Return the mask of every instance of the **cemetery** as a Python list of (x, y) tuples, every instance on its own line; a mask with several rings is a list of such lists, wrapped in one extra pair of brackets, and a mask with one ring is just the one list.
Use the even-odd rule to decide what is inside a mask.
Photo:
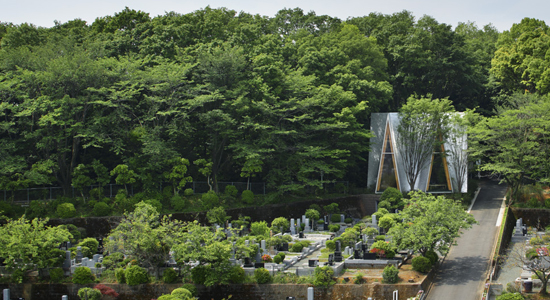
[[(103, 239), (87, 238), (77, 239), (78, 231), (70, 226), (44, 227), (27, 220), (17, 220), (20, 227), (29, 227), (29, 231), (45, 229), (58, 231), (49, 235), (51, 249), (39, 248), (39, 252), (51, 258), (44, 262), (21, 257), (3, 263), (1, 288), (12, 288), (12, 297), (26, 295), (27, 299), (36, 299), (41, 285), (50, 284), (49, 299), (60, 299), (65, 295), (77, 300), (83, 288), (92, 288), (99, 283), (109, 287), (121, 299), (170, 299), (172, 290), (186, 289), (190, 297), (223, 299), (231, 295), (240, 299), (265, 299), (263, 293), (306, 299), (307, 287), (314, 286), (316, 299), (332, 299), (356, 293), (382, 298), (389, 297), (394, 293), (400, 293), (402, 297), (416, 297), (429, 283), (431, 266), (437, 262), (439, 256), (432, 250), (423, 253), (413, 245), (405, 248), (395, 240), (400, 234), (392, 234), (392, 226), (398, 218), (408, 218), (397, 209), (390, 213), (383, 207), (371, 215), (359, 218), (340, 213), (336, 203), (323, 207), (313, 206), (296, 218), (275, 217), (269, 225), (266, 221), (251, 222), (246, 216), (233, 221), (221, 210), (216, 210), (220, 216), (209, 212), (210, 224), (173, 220), (168, 216), (162, 216), (149, 204), (139, 203), (133, 213), (127, 213), (117, 226)], [(28, 290), (24, 292), (15, 283), (27, 283)], [(384, 199), (391, 205), (399, 203), (400, 199), (389, 199)], [(234, 286), (250, 286), (243, 290)], [(351, 295), (340, 299), (353, 299)], [(159, 285), (163, 287), (145, 288)]]

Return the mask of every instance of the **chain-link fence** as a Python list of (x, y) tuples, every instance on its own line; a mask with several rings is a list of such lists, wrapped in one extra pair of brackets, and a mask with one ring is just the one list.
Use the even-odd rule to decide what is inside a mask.
[[(21, 203), (29, 202), (35, 200), (52, 200), (63, 196), (70, 197), (79, 197), (83, 195), (87, 198), (91, 196), (97, 197), (100, 192), (103, 197), (114, 198), (120, 189), (127, 189), (129, 196), (142, 191), (130, 185), (108, 184), (101, 190), (98, 185), (87, 186), (81, 191), (72, 187), (65, 193), (61, 187), (52, 187), (30, 188), (11, 191), (7, 190), (3, 190), (3, 200)], [(231, 185), (236, 187), (239, 193), (245, 190), (250, 189), (255, 195), (263, 195), (273, 191), (267, 189), (265, 182), (218, 182), (218, 192), (223, 193), (226, 187)], [(344, 194), (349, 192), (349, 181), (338, 181), (334, 182), (323, 183), (323, 189), (328, 193), (339, 193)], [(191, 188), (197, 194), (207, 193), (211, 188), (206, 181), (194, 181), (187, 184), (184, 189)], [(164, 183), (159, 186), (159, 192), (162, 192), (163, 188), (171, 185), (168, 183)], [(307, 187), (305, 192), (312, 192)]]

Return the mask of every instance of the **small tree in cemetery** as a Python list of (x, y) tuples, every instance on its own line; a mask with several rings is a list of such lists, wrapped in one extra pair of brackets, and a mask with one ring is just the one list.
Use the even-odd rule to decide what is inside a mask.
[(540, 294), (544, 295), (548, 295), (547, 288), (548, 282), (550, 279), (550, 254), (548, 245), (535, 245), (531, 248), (527, 249), (526, 244), (514, 249), (512, 253), (510, 253), (509, 257), (517, 266), (525, 268), (534, 273), (536, 277), (540, 280), (542, 284)]
[(399, 249), (409, 249), (420, 252), (424, 256), (427, 251), (437, 251), (445, 254), (456, 237), (460, 236), (460, 230), (470, 228), (473, 224), (477, 223), (471, 214), (466, 213), (460, 204), (443, 196), (436, 196), (422, 192), (410, 192), (411, 199), (404, 199), (406, 208), (398, 214), (398, 219), (403, 220), (401, 223), (396, 223), (389, 231), (387, 235), (392, 236), (392, 240)]

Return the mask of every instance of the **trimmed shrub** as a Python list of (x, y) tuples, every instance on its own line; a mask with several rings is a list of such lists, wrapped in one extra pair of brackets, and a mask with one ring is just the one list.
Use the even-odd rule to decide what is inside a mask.
[(98, 202), (94, 205), (93, 212), (94, 216), (102, 217), (103, 216), (109, 216), (112, 210), (110, 206), (107, 203), (103, 202)]
[(330, 232), (336, 232), (340, 230), (340, 225), (338, 224), (330, 224), (328, 227)]
[(119, 296), (119, 295), (113, 288), (106, 286), (102, 284), (99, 284), (93, 287), (96, 289), (100, 291), (102, 295), (104, 295), (111, 296), (115, 298)]
[(313, 209), (309, 208), (311, 209), (307, 209), (305, 213), (306, 218), (313, 221), (320, 219), (320, 214), (318, 210)]
[(125, 270), (122, 268), (116, 268), (115, 271), (115, 275), (116, 279), (119, 284), (123, 284), (126, 283)]
[(271, 224), (271, 227), (273, 231), (278, 233), (281, 229), (281, 227), (284, 232), (290, 228), (290, 222), (284, 217), (278, 217), (273, 220)]
[(125, 276), (127, 284), (132, 286), (149, 282), (149, 277), (147, 271), (143, 268), (142, 268), (137, 265), (130, 265), (125, 271)]
[(224, 194), (227, 196), (234, 198), (237, 196), (238, 192), (237, 188), (233, 185), (229, 185), (225, 187)]
[(253, 192), (249, 190), (244, 190), (241, 195), (241, 199), (244, 203), (249, 204), (253, 204), (254, 202), (254, 194)]
[(95, 278), (90, 269), (91, 268), (85, 267), (77, 267), (73, 275), (72, 282), (75, 284), (87, 284), (92, 283), (95, 279)]
[(290, 252), (302, 252), (303, 248), (304, 248), (303, 244), (302, 244), (298, 242), (298, 243), (293, 244), (290, 249)]
[(273, 261), (275, 263), (279, 264), (283, 262), (284, 261), (284, 257), (286, 256), (280, 254), (285, 254), (281, 252), (279, 253), (278, 254), (274, 256)]
[(347, 224), (351, 224), (352, 222), (352, 218), (345, 218), (344, 222)]
[(71, 203), (62, 203), (57, 206), (56, 210), (59, 217), (60, 218), (71, 218), (75, 216), (76, 214), (76, 210), (73, 204)]
[(427, 273), (431, 270), (432, 265), (429, 259), (425, 257), (421, 256), (418, 256), (412, 259), (412, 266), (413, 270), (423, 273)]
[(195, 285), (188, 283), (184, 283), (182, 286), (182, 288), (184, 288), (191, 292), (192, 296), (195, 297), (197, 296), (197, 290), (195, 286)]
[(327, 287), (333, 284), (334, 283), (333, 278), (334, 272), (332, 268), (328, 266), (324, 266), (326, 267), (317, 267), (315, 268), (313, 284), (316, 286), (322, 286)]
[(335, 251), (336, 245), (335, 241), (333, 240), (327, 240), (326, 243), (325, 242), (327, 248), (331, 251)]
[(184, 198), (179, 195), (175, 195), (170, 199), (170, 203), (175, 210), (178, 211), (183, 211), (186, 207), (187, 202), (185, 198)]
[(64, 272), (62, 268), (54, 268), (49, 270), (50, 280), (53, 282), (58, 283), (62, 280), (64, 276)]
[(230, 279), (232, 283), (237, 284), (241, 284), (245, 281), (246, 277), (246, 275), (244, 269), (240, 266), (233, 266), (230, 270)]
[(184, 196), (190, 196), (194, 194), (194, 192), (192, 188), (188, 188), (184, 190)]
[(202, 208), (205, 210), (209, 210), (214, 207), (219, 205), (219, 198), (217, 194), (213, 191), (209, 191), (206, 193), (202, 194), (201, 199)]
[(437, 253), (432, 250), (430, 250), (426, 252), (424, 256), (429, 259), (431, 264), (433, 265), (434, 264), (438, 261), (439, 257), (438, 257)]
[(83, 241), (78, 244), (78, 246), (85, 247), (87, 247), (91, 253), (91, 255), (86, 257), (92, 258), (93, 254), (97, 253), (98, 249), (99, 243), (95, 238), (85, 238)]
[(383, 279), (384, 283), (392, 284), (398, 282), (398, 277), (399, 271), (396, 267), (392, 265), (389, 265), (385, 267), (383, 271)]
[(339, 214), (332, 214), (330, 219), (331, 221), (331, 222), (335, 223), (339, 223), (341, 220), (341, 215)]
[(199, 265), (191, 270), (191, 274), (192, 280), (195, 284), (204, 284), (207, 278), (209, 272), (209, 268), (205, 266)]
[(177, 297), (177, 299), (188, 300), (188, 299), (192, 299), (193, 297), (192, 293), (188, 290), (184, 288), (175, 288), (171, 293), (171, 295)]
[(524, 300), (525, 298), (519, 293), (505, 293), (507, 294), (503, 294), (497, 297), (496, 300)]
[(380, 201), (378, 205), (379, 208), (383, 208), (388, 210), (391, 209), (392, 206), (390, 202), (386, 200), (384, 201)]
[(122, 262), (124, 259), (124, 258), (123, 254), (119, 252), (115, 252), (107, 256), (105, 256), (102, 262), (104, 268), (105, 267), (107, 269), (114, 269), (118, 263)]
[(86, 287), (87, 288), (82, 288), (78, 290), (78, 297), (82, 300), (100, 300), (102, 296), (101, 292), (97, 289), (88, 288)]
[(376, 241), (385, 241), (385, 235), (378, 235), (373, 239)]
[(177, 278), (177, 272), (171, 268), (167, 268), (169, 269), (165, 269), (163, 273), (162, 279), (164, 283), (172, 283), (176, 282)]
[(259, 269), (255, 269), (254, 274), (255, 279), (258, 284), (263, 284), (271, 282), (272, 278), (268, 270), (264, 268), (257, 268)]
[[(386, 209), (395, 208), (402, 208), (403, 204), (402, 200), (403, 196), (401, 192), (397, 189), (392, 187), (388, 187), (382, 194), (380, 198), (380, 202), (388, 201), (390, 203), (390, 207), (385, 207)], [(380, 204), (379, 207), (381, 207)]]

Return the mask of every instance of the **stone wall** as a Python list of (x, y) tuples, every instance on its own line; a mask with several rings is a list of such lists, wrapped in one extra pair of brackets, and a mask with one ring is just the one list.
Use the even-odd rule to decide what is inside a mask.
[[(242, 300), (262, 300), (285, 299), (291, 295), (299, 300), (306, 300), (308, 285), (290, 284), (245, 284), (243, 285), (230, 285), (209, 287), (197, 286), (198, 295), (200, 299), (208, 299), (219, 300), (228, 298)], [(372, 298), (377, 300), (382, 299), (392, 299), (393, 292), (397, 290), (399, 294), (399, 299), (404, 299), (415, 296), (426, 284), (426, 278), (423, 282), (415, 283), (405, 283), (397, 285), (383, 284), (378, 283), (358, 285), (354, 284), (336, 284), (328, 288), (314, 287), (314, 300), (352, 300)], [(63, 295), (68, 295), (70, 299), (78, 299), (77, 292), (81, 287), (92, 287), (95, 285), (57, 284), (0, 284), (0, 289), (10, 288), (11, 298), (22, 297), (28, 300), (60, 300)], [(121, 295), (116, 300), (147, 300), (154, 299), (163, 294), (167, 294), (182, 284), (145, 284), (133, 286), (114, 284), (105, 284)]]

